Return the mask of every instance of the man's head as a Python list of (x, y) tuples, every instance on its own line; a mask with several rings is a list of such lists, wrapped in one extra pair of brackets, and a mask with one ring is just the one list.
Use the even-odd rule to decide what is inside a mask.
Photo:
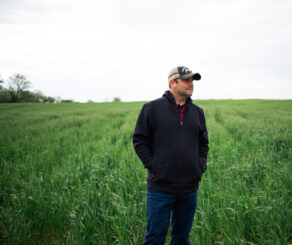
[(170, 91), (174, 94), (178, 95), (180, 97), (184, 97), (186, 98), (191, 96), (193, 92), (193, 80), (200, 80), (201, 78), (200, 74), (198, 73), (192, 73), (192, 71), (191, 70), (184, 66), (179, 66), (171, 69), (168, 76), (169, 84)]

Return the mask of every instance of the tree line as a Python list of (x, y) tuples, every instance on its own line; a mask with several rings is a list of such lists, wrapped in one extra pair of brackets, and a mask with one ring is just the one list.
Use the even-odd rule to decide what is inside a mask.
[[(59, 95), (58, 97), (46, 96), (40, 91), (35, 91), (33, 92), (28, 89), (32, 87), (32, 83), (28, 80), (26, 76), (18, 73), (14, 74), (6, 81), (0, 76), (0, 103), (57, 103), (68, 103), (77, 102), (70, 99), (62, 99)], [(114, 97), (112, 102), (120, 102), (122, 101), (120, 97)], [(91, 100), (87, 100), (88, 103), (95, 102)], [(4, 83), (8, 83), (6, 87), (3, 87)]]
[[(8, 78), (8, 80), (9, 81), (4, 81), (0, 74), (0, 103), (9, 103), (22, 102), (45, 103), (66, 102), (64, 99), (64, 101), (59, 97), (55, 98), (50, 96), (45, 96), (42, 92), (38, 91), (34, 92), (27, 90), (32, 87), (32, 83), (28, 80), (26, 76), (18, 73), (17, 73)], [(8, 86), (7, 89), (3, 86), (5, 82), (7, 82)]]

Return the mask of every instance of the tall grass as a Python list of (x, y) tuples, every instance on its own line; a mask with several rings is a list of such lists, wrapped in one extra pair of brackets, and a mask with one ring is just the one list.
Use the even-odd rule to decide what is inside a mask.
[[(44, 104), (0, 104), (0, 243), (7, 244), (142, 244), (146, 227), (145, 203), (146, 183), (146, 172), (134, 151), (132, 145), (132, 134), (142, 102), (132, 103)], [(204, 109), (210, 138), (210, 151), (208, 159), (208, 169), (201, 182), (198, 197), (198, 206), (191, 234), (191, 244), (291, 244), (291, 227), (292, 213), (291, 209), (292, 117), (292, 101), (243, 100), (239, 101), (226, 100), (220, 101), (210, 100), (194, 102)]]

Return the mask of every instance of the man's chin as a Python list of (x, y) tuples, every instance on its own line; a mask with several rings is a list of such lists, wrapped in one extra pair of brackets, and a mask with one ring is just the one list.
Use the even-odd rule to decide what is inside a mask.
[(188, 91), (187, 93), (188, 97), (191, 97), (193, 93), (193, 91)]

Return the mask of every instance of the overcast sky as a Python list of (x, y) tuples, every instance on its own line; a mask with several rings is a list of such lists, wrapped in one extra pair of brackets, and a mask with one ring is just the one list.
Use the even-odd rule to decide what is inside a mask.
[(277, 99), (292, 99), (292, 0), (220, 0), (122, 0), (81, 0), (0, 0), (0, 73), (5, 80), (15, 73), (25, 74), (33, 85), (32, 90), (39, 90), (48, 96), (60, 96), (64, 99), (72, 99), (83, 102), (90, 100), (97, 101), (110, 101), (115, 97), (120, 97), (124, 101), (147, 101), (160, 97), (168, 87), (167, 75), (173, 66), (185, 65), (193, 71), (201, 74), (202, 80), (195, 83), (193, 99), (222, 99), (231, 98), (235, 99), (254, 98)]

